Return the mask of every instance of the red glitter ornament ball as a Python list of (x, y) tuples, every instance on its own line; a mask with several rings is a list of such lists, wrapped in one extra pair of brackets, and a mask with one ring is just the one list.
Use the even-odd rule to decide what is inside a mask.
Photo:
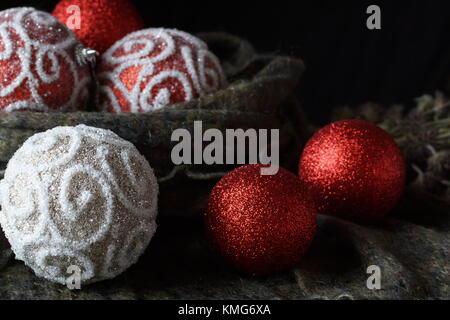
[(392, 137), (379, 127), (366, 121), (358, 120), (343, 120), (331, 124), (318, 131), (307, 144), (302, 154), (299, 166), (299, 176), (314, 199), (317, 208), (319, 213), (338, 216), (342, 218), (358, 222), (372, 222), (386, 215), (395, 205), (402, 193), (405, 181), (405, 172), (404, 161), (400, 150)]
[(61, 0), (54, 9), (52, 14), (71, 29), (85, 45), (102, 53), (117, 41), (130, 33), (144, 28), (144, 23), (142, 18), (133, 4), (127, 0)]
[(152, 111), (163, 107), (167, 105), (191, 100), (215, 91), (225, 86), (226, 81), (218, 59), (209, 51), (207, 45), (199, 39), (187, 33), (171, 29), (146, 29), (130, 34), (116, 43), (102, 55), (98, 73), (100, 85), (99, 103), (101, 109), (116, 113), (129, 112), (135, 113)]
[(0, 11), (0, 110), (7, 111), (23, 110), (44, 111), (49, 111), (53, 110), (62, 111), (81, 109), (86, 105), (88, 98), (88, 87), (91, 81), (88, 65), (84, 63), (81, 52), (82, 46), (74, 34), (50, 14), (30, 8), (14, 8)]
[(299, 180), (294, 174), (282, 168), (274, 175), (261, 175), (261, 165), (247, 165), (236, 169), (229, 173), (219, 181), (213, 189), (205, 216), (206, 228), (212, 242), (226, 261), (241, 271), (254, 275), (263, 275), (284, 270), (294, 266), (310, 246), (316, 227), (316, 215), (312, 205), (306, 196)]

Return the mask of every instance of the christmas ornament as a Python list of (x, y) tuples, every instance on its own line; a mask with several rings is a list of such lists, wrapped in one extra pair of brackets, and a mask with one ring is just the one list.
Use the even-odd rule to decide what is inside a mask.
[(405, 171), (403, 158), (399, 149), (392, 137), (375, 125), (363, 120), (342, 120), (331, 124), (318, 131), (307, 144), (302, 154), (299, 166), (299, 176), (314, 199), (319, 213), (334, 215), (347, 219), (359, 222), (369, 222), (382, 217), (391, 210), (399, 198), (404, 187)]
[(213, 189), (205, 216), (207, 231), (214, 245), (224, 258), (228, 262), (244, 272), (255, 275), (261, 275), (284, 270), (295, 265), (308, 248), (313, 238), (316, 226), (316, 214), (298, 178), (293, 174), (282, 168), (274, 175), (261, 175), (261, 165), (247, 165), (231, 171), (219, 181)]
[(347, 117), (358, 118), (375, 123), (388, 132), (395, 140), (399, 146), (405, 159), (407, 171), (407, 183), (422, 193), (430, 197), (431, 201), (435, 201), (434, 195), (450, 203), (450, 100), (442, 93), (436, 92), (435, 96), (426, 95), (416, 98), (416, 105), (413, 109), (406, 111), (402, 105), (395, 105), (387, 109), (375, 104), (365, 104), (355, 109), (341, 108), (335, 110), (334, 118), (338, 120)]
[(0, 110), (8, 111), (21, 110), (47, 111), (52, 110), (65, 111), (85, 108), (88, 98), (88, 87), (91, 81), (89, 68), (86, 61), (87, 57), (83, 55), (83, 48), (72, 32), (50, 14), (30, 8), (14, 8), (0, 11)]
[(114, 113), (129, 112), (145, 112), (155, 110), (171, 104), (189, 101), (217, 90), (225, 86), (226, 81), (218, 60), (208, 49), (207, 45), (199, 39), (187, 33), (171, 29), (147, 29), (132, 33), (116, 43), (102, 55), (98, 74), (100, 85), (100, 108)]
[(144, 23), (142, 18), (133, 4), (127, 0), (61, 0), (56, 6), (52, 13), (58, 19), (69, 27), (85, 45), (102, 53), (117, 41), (130, 33), (144, 28)]
[(114, 277), (136, 262), (147, 246), (156, 229), (157, 200), (158, 186), (152, 168), (132, 144), (122, 139), (111, 131), (80, 125), (76, 127), (59, 127), (34, 135), (25, 142), (8, 163), (4, 179), (0, 184), (0, 194), (1, 204), (0, 223), (18, 260), (24, 261), (39, 276), (63, 284), (66, 280), (68, 267), (73, 265), (81, 269), (81, 283), (89, 283)]

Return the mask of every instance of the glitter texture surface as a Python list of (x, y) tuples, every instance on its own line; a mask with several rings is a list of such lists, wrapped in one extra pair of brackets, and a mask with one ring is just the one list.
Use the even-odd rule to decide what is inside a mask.
[(382, 217), (390, 211), (397, 202), (403, 191), (405, 180), (405, 170), (403, 158), (400, 150), (393, 139), (382, 129), (366, 121), (358, 120), (343, 120), (331, 124), (318, 131), (307, 144), (302, 154), (299, 166), (299, 176), (314, 199), (319, 213), (333, 215), (358, 222), (370, 222)]
[[(144, 23), (142, 18), (133, 4), (127, 0), (62, 0), (57, 4), (52, 13), (57, 18), (62, 22), (68, 25), (76, 34), (83, 44), (102, 53), (119, 40), (130, 33), (144, 28)], [(78, 6), (80, 15), (79, 28), (76, 27), (74, 16), (76, 13), (73, 6)]]
[(172, 29), (146, 29), (130, 34), (116, 43), (102, 55), (98, 73), (100, 85), (100, 92), (99, 97), (100, 109), (116, 113), (127, 112), (146, 112), (159, 109), (167, 105), (189, 101), (222, 88), (227, 84), (219, 61), (208, 49), (206, 43), (187, 33)]
[(247, 165), (234, 170), (221, 179), (214, 188), (210, 197), (205, 218), (207, 231), (214, 245), (227, 262), (243, 272), (255, 275), (262, 275), (284, 270), (295, 265), (309, 247), (314, 235), (316, 227), (316, 214), (305, 195), (302, 189), (299, 179), (293, 174), (282, 168), (275, 176), (260, 176), (261, 165)]
[(21, 110), (44, 111), (72, 111), (84, 108), (89, 98), (88, 88), (91, 81), (88, 65), (79, 65), (75, 50), (82, 45), (73, 33), (50, 14), (30, 8), (14, 8), (0, 12), (0, 110), (9, 111)]
[(68, 266), (75, 265), (81, 269), (81, 283), (88, 283), (115, 277), (136, 262), (147, 246), (156, 229), (156, 223), (158, 186), (153, 171), (145, 159), (132, 144), (122, 139), (111, 131), (81, 125), (76, 127), (58, 127), (30, 137), (10, 160), (0, 185), (0, 198), (1, 204), (0, 223), (17, 259), (24, 261), (39, 276), (63, 284), (66, 280)]

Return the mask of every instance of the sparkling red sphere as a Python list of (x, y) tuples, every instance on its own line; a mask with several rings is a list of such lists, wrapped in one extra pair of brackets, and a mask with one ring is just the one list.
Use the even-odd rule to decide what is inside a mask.
[(119, 40), (130, 33), (145, 28), (144, 23), (142, 18), (135, 6), (128, 0), (61, 0), (55, 7), (52, 14), (71, 29), (85, 45), (102, 53)]
[(99, 85), (99, 109), (115, 113), (130, 112), (135, 113), (153, 111), (168, 105), (189, 101), (213, 92), (224, 87), (226, 83), (225, 77), (219, 61), (203, 41), (185, 32), (172, 29), (152, 28), (131, 33), (116, 43), (102, 55), (98, 71)]
[(80, 62), (79, 50), (82, 45), (73, 32), (67, 29), (65, 25), (48, 13), (31, 8), (13, 8), (0, 12), (0, 110), (7, 111), (27, 110), (36, 111), (71, 111), (83, 109), (87, 103), (89, 96), (88, 88), (91, 81), (88, 65)]
[(307, 144), (300, 159), (299, 170), (299, 176), (312, 196), (319, 213), (331, 215), (358, 222), (373, 222), (385, 216), (394, 206), (402, 194), (405, 182), (405, 169), (404, 162), (401, 152), (396, 143), (390, 135), (374, 124), (361, 120), (343, 120), (331, 124), (318, 131)]
[(316, 228), (316, 214), (296, 175), (282, 168), (274, 175), (261, 175), (261, 165), (247, 165), (236, 169), (224, 176), (214, 187), (209, 199), (205, 220), (207, 232), (213, 244), (225, 261), (232, 265), (239, 270), (252, 275), (263, 275), (284, 270), (294, 266), (308, 249), (313, 238)]

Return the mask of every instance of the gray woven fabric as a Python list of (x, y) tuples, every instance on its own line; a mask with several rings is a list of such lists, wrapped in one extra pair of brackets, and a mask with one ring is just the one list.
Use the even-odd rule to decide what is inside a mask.
[[(408, 193), (399, 208), (377, 226), (362, 226), (330, 217), (318, 216), (318, 231), (311, 248), (295, 269), (266, 277), (253, 277), (242, 275), (225, 265), (210, 246), (204, 236), (202, 222), (199, 218), (172, 218), (161, 220), (158, 232), (144, 255), (137, 264), (115, 279), (88, 286), (79, 291), (72, 291), (60, 285), (35, 277), (30, 269), (17, 262), (11, 262), (0, 274), (0, 299), (382, 299), (427, 299), (434, 298), (449, 299), (449, 268), (449, 207), (433, 208), (434, 204), (426, 205), (424, 200), (421, 209), (410, 211), (411, 207)], [(381, 290), (369, 290), (365, 284), (369, 275), (365, 272), (370, 265), (378, 265), (381, 270)]]

